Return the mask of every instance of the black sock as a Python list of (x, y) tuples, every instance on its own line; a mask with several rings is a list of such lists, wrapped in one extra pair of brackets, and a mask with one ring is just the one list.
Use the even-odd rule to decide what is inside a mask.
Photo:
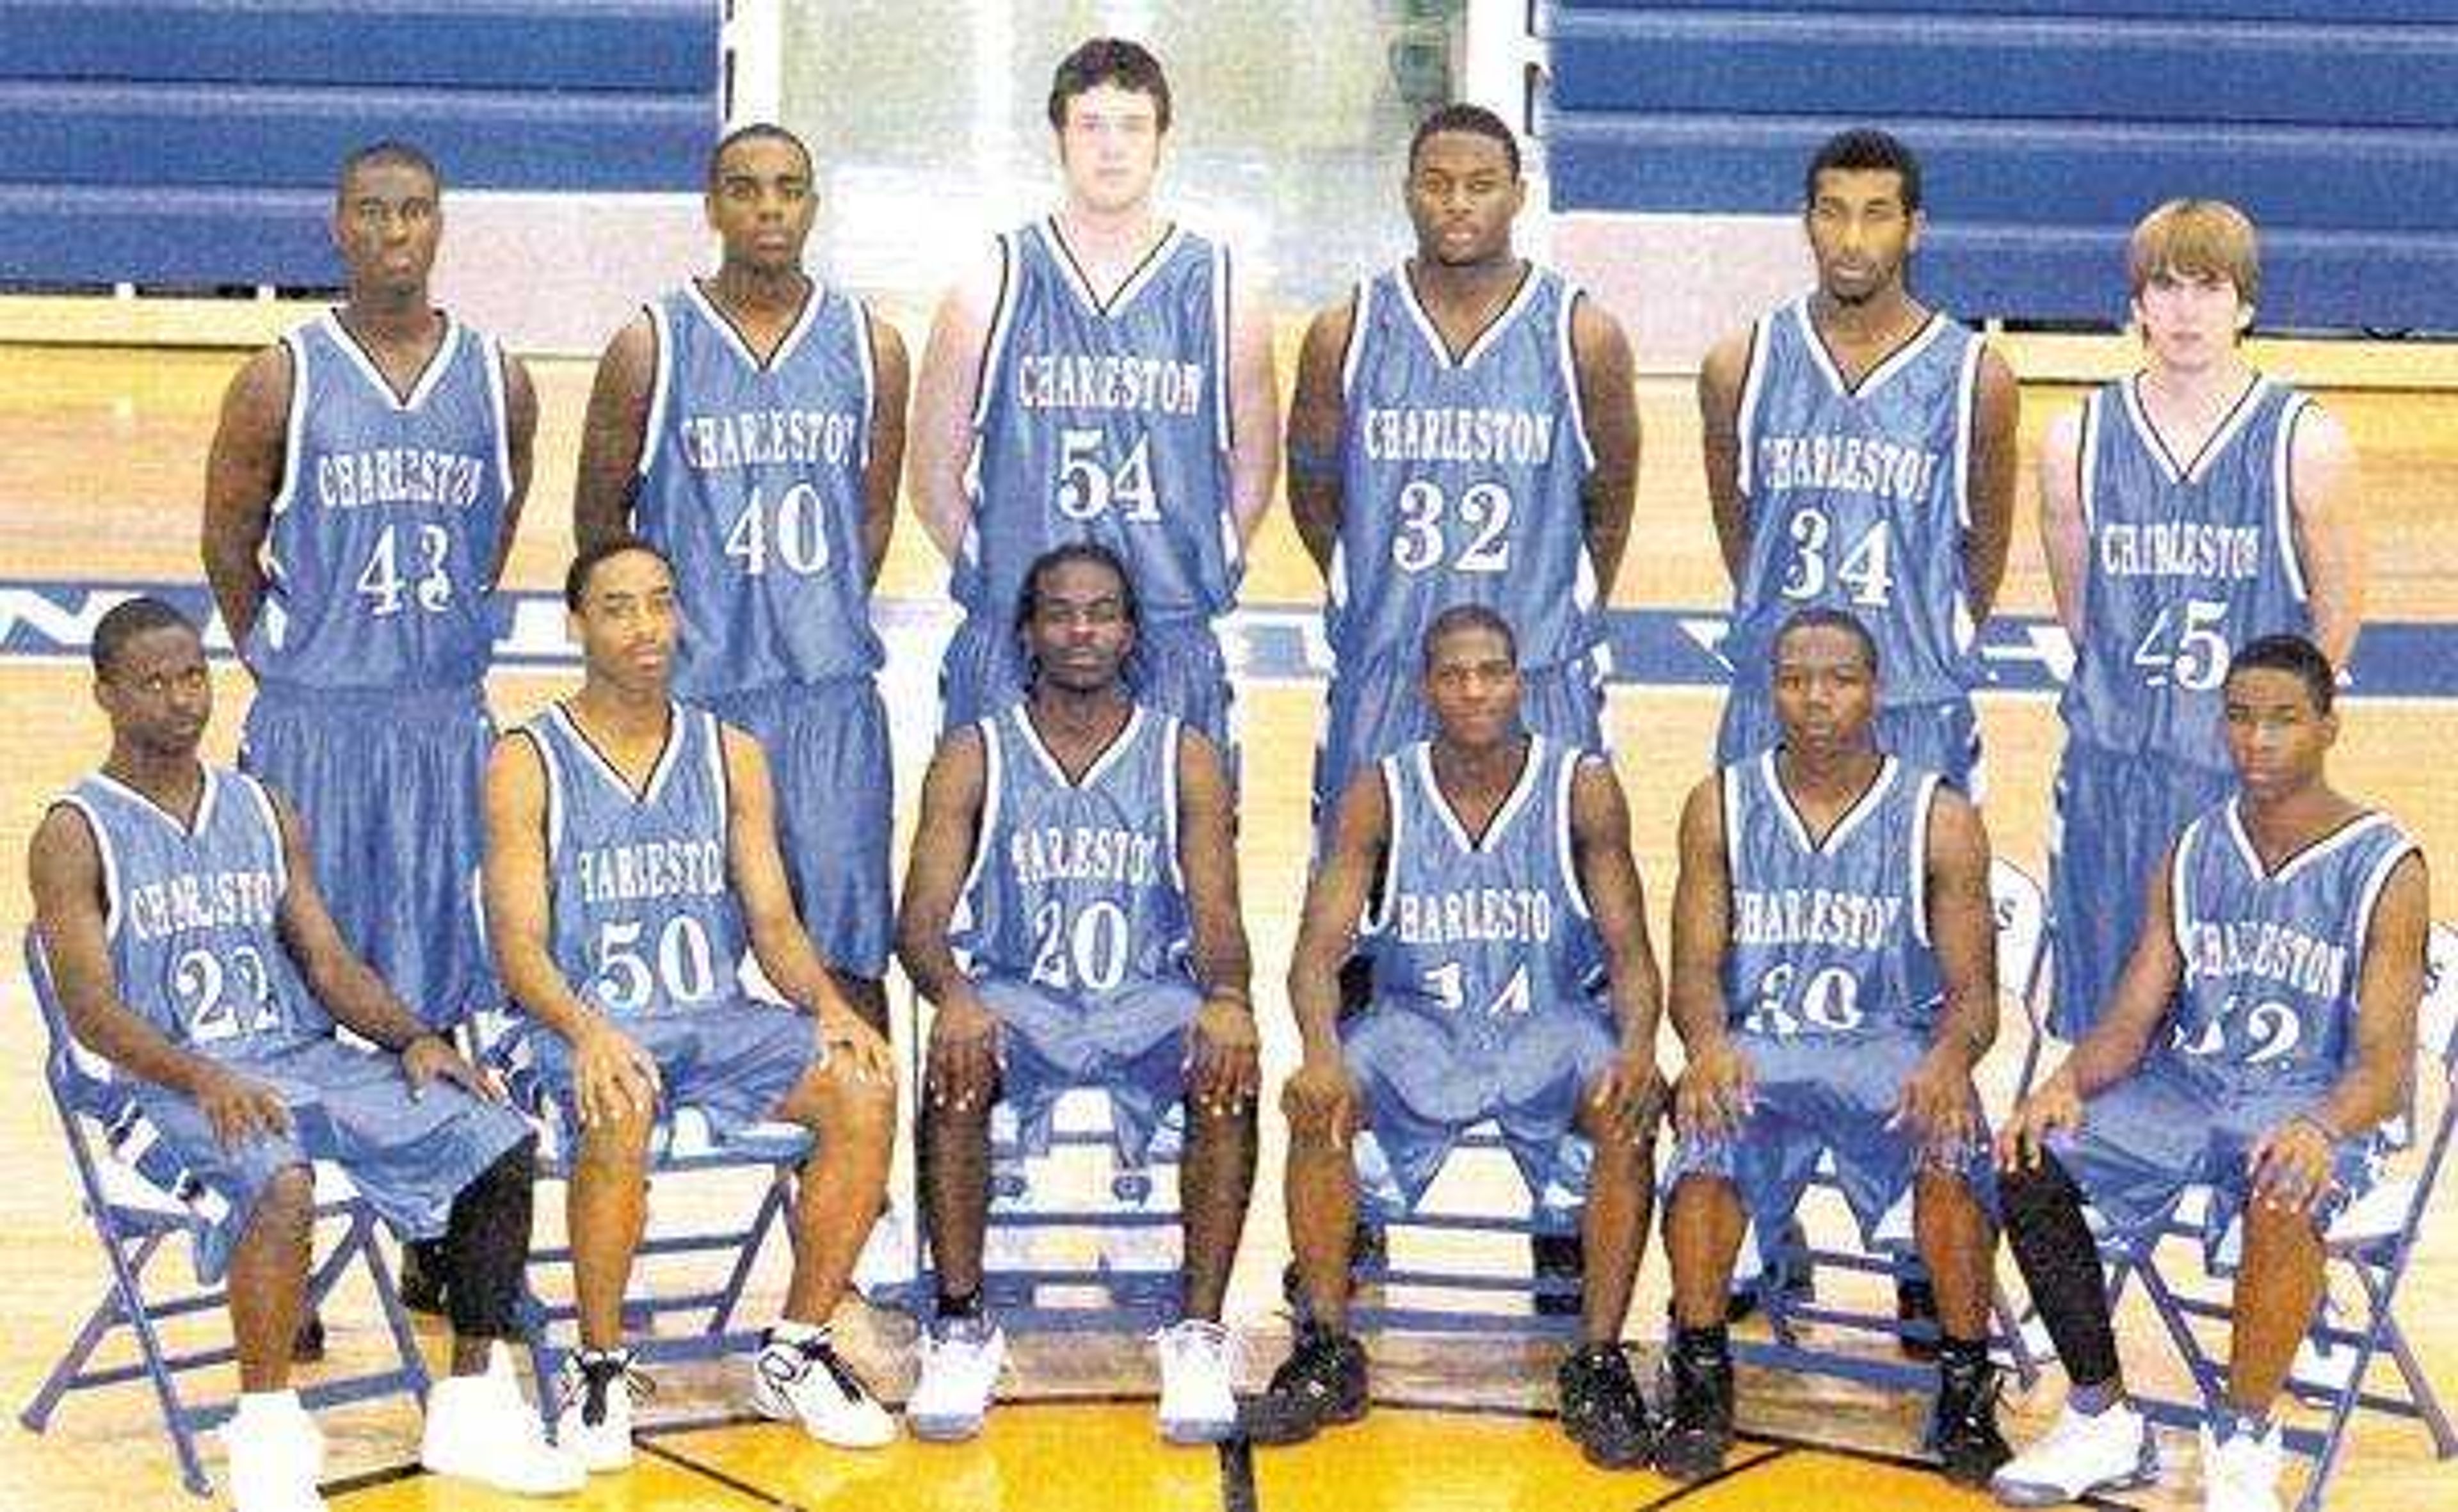
[(1705, 1358), (1721, 1361), (1729, 1357), (1729, 1333), (1726, 1324), (1718, 1323), (1701, 1327), (1677, 1326), (1674, 1347), (1680, 1355), (1693, 1359)]
[(978, 1286), (961, 1294), (952, 1294), (943, 1290), (936, 1295), (936, 1315), (942, 1319), (977, 1318), (983, 1315), (984, 1308), (982, 1292)]
[(1960, 1338), (1948, 1335), (1941, 1335), (1938, 1347), (1937, 1363), (1943, 1377), (1951, 1377), (1957, 1374), (1975, 1374), (1988, 1366), (1989, 1340), (1985, 1337), (1971, 1339)]
[(2071, 1379), (2094, 1383), (2114, 1380), (2119, 1368), (2104, 1279), (2095, 1244), (2082, 1212), (2080, 1191), (2053, 1154), (2042, 1151), (2038, 1167), (2001, 1174), (1999, 1188), (2009, 1245)]

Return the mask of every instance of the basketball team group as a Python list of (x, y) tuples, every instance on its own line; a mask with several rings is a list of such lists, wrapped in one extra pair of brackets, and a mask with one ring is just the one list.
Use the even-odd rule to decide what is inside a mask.
[[(811, 151), (776, 125), (727, 134), (706, 164), (718, 271), (649, 302), (609, 342), (587, 402), (563, 593), (585, 670), (567, 697), (499, 735), (484, 702), (501, 573), (531, 474), (538, 400), (521, 362), (429, 303), (444, 176), (414, 145), (377, 142), (342, 165), (332, 218), (347, 296), (246, 362), (230, 384), (205, 469), (201, 567), (255, 689), (236, 771), (198, 760), (213, 699), (201, 628), (155, 596), (114, 608), (91, 643), (109, 756), (43, 817), (29, 860), (43, 964), (74, 1040), (112, 1070), (87, 1095), (194, 1211), (199, 1277), (225, 1282), (242, 1392), (226, 1433), (228, 1487), (243, 1512), (322, 1508), (322, 1435), (289, 1383), (308, 1308), (315, 1161), (337, 1161), (407, 1247), (406, 1287), (450, 1320), (451, 1363), (427, 1398), (419, 1460), (432, 1473), (549, 1497), (632, 1463), (637, 1390), (623, 1302), (665, 1131), (688, 1109), (720, 1140), (770, 1123), (804, 1128), (790, 1283), (748, 1371), (749, 1409), (850, 1451), (901, 1432), (830, 1333), (910, 1129), (931, 1289), (902, 1432), (963, 1441), (991, 1411), (1007, 1342), (984, 1287), (995, 1109), (1038, 1151), (1069, 1089), (1106, 1091), (1115, 1160), (1135, 1170), (1170, 1125), (1184, 1231), (1177, 1319), (1156, 1335), (1159, 1434), (1177, 1443), (1294, 1444), (1368, 1413), (1367, 1357), (1349, 1321), (1356, 1253), (1417, 1204), (1467, 1130), (1492, 1126), (1530, 1190), (1538, 1259), (1580, 1315), (1557, 1376), (1560, 1427), (1592, 1461), (1697, 1481), (1719, 1471), (1736, 1437), (1729, 1294), (1746, 1232), (1771, 1243), (1823, 1168), (1864, 1231), (1910, 1205), (1906, 1336), (1936, 1362), (1927, 1449), (1948, 1479), (2035, 1507), (2156, 1481), (2159, 1444), (2125, 1385), (2093, 1232), (2162, 1224), (2189, 1183), (2243, 1242), (2226, 1393), (2200, 1431), (2208, 1508), (2277, 1508), (2282, 1452), (2272, 1410), (2318, 1302), (2327, 1224), (2372, 1178), (2378, 1127), (2406, 1106), (2428, 926), (2425, 858), (2396, 820), (2328, 785), (2341, 669), (2358, 634), (2364, 576), (2350, 444), (2335, 419), (2240, 353), (2260, 292), (2255, 229), (2223, 201), (2163, 203), (2133, 231), (2125, 274), (2142, 366), (2051, 422), (2036, 465), (2055, 611), (2073, 643), (2051, 883), (2055, 1056), (1993, 1129), (1972, 1083), (2000, 1016), (1974, 652), (2010, 549), (2019, 384), (1996, 352), (1906, 288), (1923, 225), (1920, 164), (1884, 131), (1843, 132), (1806, 159), (1801, 211), (1817, 283), (1711, 350), (1698, 380), (1707, 496), (1734, 593), (1718, 764), (1681, 807), (1668, 967), (1651, 942), (1623, 786), (1603, 737), (1608, 598), (1629, 538), (1639, 443), (1631, 347), (1611, 314), (1511, 245), (1526, 189), (1511, 129), (1479, 107), (1443, 107), (1414, 133), (1402, 192), (1415, 251), (1311, 320), (1282, 415), (1266, 296), (1228, 247), (1163, 220), (1153, 203), (1173, 98), (1150, 52), (1105, 37), (1058, 64), (1047, 105), (1063, 188), (1052, 214), (1003, 235), (940, 304), (917, 365), (890, 324), (802, 268), (817, 208)], [(1332, 672), (1315, 768), (1312, 862), (1285, 991), (1302, 1057), (1279, 1088), (1297, 1329), (1265, 1390), (1240, 1400), (1222, 1305), (1255, 1182), (1263, 1081), (1235, 843), (1240, 777), (1219, 621), (1281, 476), (1297, 531), (1323, 574)], [(949, 565), (957, 624), (901, 896), (891, 898), (891, 761), (870, 595), (903, 499)], [(541, 1128), (560, 1131), (580, 1343), (532, 1409), (515, 1372)], [(2072, 1382), (2055, 1424), (2017, 1454), (1999, 1432), (1989, 1307), (2001, 1231)], [(1660, 1231), (1674, 1298), (1657, 1380), (1642, 1388), (1623, 1336), (1648, 1234)], [(929, 1005), (918, 1108), (900, 1108), (885, 982), (891, 956)]]

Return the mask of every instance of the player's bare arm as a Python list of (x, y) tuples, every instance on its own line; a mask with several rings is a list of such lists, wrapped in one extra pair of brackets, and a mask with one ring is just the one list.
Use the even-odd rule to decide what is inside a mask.
[(1713, 1138), (1739, 1126), (1752, 1102), (1752, 1068), (1727, 1032), (1720, 969), (1730, 942), (1731, 914), (1719, 778), (1713, 776), (1695, 787), (1685, 802), (1679, 825), (1679, 864), (1672, 909), (1673, 955), (1669, 998), (1674, 1024), (1688, 1059), (1676, 1093), (1675, 1119), (1684, 1133)]
[(1726, 573), (1738, 591), (1746, 568), (1751, 528), (1746, 498), (1741, 493), (1739, 480), (1740, 456), (1739, 405), (1750, 355), (1751, 332), (1745, 331), (1720, 341), (1703, 360), (1697, 389), (1701, 426), (1701, 456), (1713, 524)]
[(1932, 1046), (1903, 1088), (1897, 1110), (1934, 1150), (1960, 1151), (1979, 1139), (1983, 1126), (1971, 1071), (1996, 1040), (1999, 1018), (1993, 908), (1989, 888), (1989, 844), (1979, 810), (1962, 796), (1941, 787), (1932, 796), (1924, 865), (1927, 930), (1943, 982), (1944, 994)]
[(778, 841), (773, 786), (764, 754), (756, 740), (737, 728), (720, 728), (727, 782), (727, 850), (729, 880), (742, 910), (753, 954), (770, 982), (793, 1003), (819, 1020), (821, 1039), (830, 1051), (851, 1056), (850, 1071), (858, 1079), (893, 1082), (893, 1070), (886, 1043), (849, 1006), (795, 911), (788, 879)]
[(1628, 339), (1619, 322), (1592, 298), (1582, 296), (1573, 307), (1572, 324), (1573, 356), (1582, 417), (1595, 466), (1582, 491), (1585, 537), (1597, 577), (1599, 599), (1609, 600), (1627, 547), (1635, 503), (1641, 441), (1635, 388), (1635, 365)]
[(1974, 623), (1987, 621), (2002, 585), (2010, 541), (2018, 465), (2019, 384), (2007, 362), (1994, 350), (1984, 346), (1979, 359), (1973, 417), (1968, 502), (1970, 523), (1964, 539), (1965, 571), (1968, 600)]
[(1632, 851), (1626, 797), (1608, 760), (1596, 756), (1583, 761), (1573, 779), (1571, 822), (1574, 868), (1605, 954), (1611, 1005), (1620, 1040), (1616, 1059), (1591, 1093), (1618, 1136), (1635, 1140), (1648, 1136), (1664, 1092), (1656, 1051), (1662, 1008), (1663, 983), (1647, 927), (1642, 884)]
[(645, 310), (633, 318), (611, 341), (597, 366), (585, 417), (573, 502), (573, 531), (576, 548), (585, 550), (599, 541), (628, 529), (638, 466), (644, 451), (656, 360), (655, 327)]
[(508, 352), (502, 358), (505, 391), (507, 460), (510, 470), (500, 542), (487, 580), (490, 588), (499, 584), (515, 539), (534, 471), (535, 433), (540, 409), (533, 381), (525, 363)]
[(864, 477), (864, 512), (862, 532), (867, 583), (875, 588), (893, 536), (897, 499), (905, 464), (907, 409), (910, 394), (910, 366), (904, 340), (893, 324), (873, 314), (866, 314), (874, 377), (874, 392), (869, 425), (870, 451)]
[(1230, 366), (1228, 377), (1231, 431), (1230, 476), (1231, 509), (1240, 544), (1250, 541), (1271, 501), (1281, 455), (1277, 379), (1268, 298), (1260, 280), (1240, 268), (1233, 272), (1230, 295)]
[(1388, 804), (1379, 768), (1367, 768), (1354, 777), (1340, 798), (1327, 852), (1307, 886), (1288, 978), (1289, 998), (1302, 1040), (1302, 1063), (1285, 1086), (1281, 1105), (1295, 1133), (1345, 1142), (1359, 1113), (1356, 1089), (1346, 1071), (1337, 1033), (1340, 970), (1353, 951), (1389, 832)]
[(988, 1100), (995, 1079), (995, 1021), (955, 958), (948, 935), (981, 821), (986, 787), (986, 761), (981, 730), (968, 726), (943, 738), (927, 773), (897, 921), (897, 956), (916, 988), (935, 1008), (926, 1069), (926, 1094), (931, 1102), (967, 1108)]
[(1244, 1109), (1255, 1098), (1260, 1081), (1259, 1045), (1251, 994), (1251, 953), (1243, 925), (1235, 847), (1233, 795), (1217, 748), (1198, 731), (1181, 730), (1177, 755), (1179, 866), (1185, 880), (1194, 970), (1204, 1000), (1196, 1021), (1189, 1092), (1198, 1102), (1233, 1112)]
[(1287, 487), (1293, 522), (1304, 548), (1320, 570), (1327, 576), (1343, 510), (1342, 448), (1346, 417), (1341, 371), (1354, 325), (1354, 298), (1322, 311), (1310, 324), (1302, 344), (1287, 429), (1289, 470)]
[(2036, 465), (2041, 501), (2042, 544), (2057, 618), (2071, 641), (2079, 646), (2083, 633), (2084, 593), (2088, 569), (2088, 523), (2082, 509), (2082, 407), (2075, 404), (2052, 417), (2046, 430)]
[(918, 522), (943, 557), (952, 563), (958, 558), (971, 513), (964, 478), (973, 449), (975, 406), (978, 403), (991, 319), (1004, 279), (1010, 276), (1003, 253), (944, 297), (935, 315), (913, 386), (906, 486)]
[(545, 777), (541, 755), (531, 737), (515, 732), (496, 741), (485, 777), (486, 845), (481, 876), (488, 934), (499, 975), (514, 1003), (572, 1046), (574, 1094), (583, 1125), (652, 1111), (661, 1082), (654, 1060), (580, 997), (554, 965), (550, 941)]
[(255, 354), (241, 368), (226, 390), (208, 458), (201, 531), (201, 561), (218, 608), (234, 642), (243, 639), (255, 622), (267, 585), (259, 552), (269, 528), (271, 505), (281, 484), (285, 459), (287, 418), (294, 378), (287, 347), (278, 343)]
[(2335, 668), (2347, 666), (2363, 623), (2367, 574), (2362, 516), (2358, 502), (2358, 460), (2343, 424), (2316, 404), (2300, 415), (2290, 441), (2290, 500), (2294, 538), (2305, 579), (2315, 643)]

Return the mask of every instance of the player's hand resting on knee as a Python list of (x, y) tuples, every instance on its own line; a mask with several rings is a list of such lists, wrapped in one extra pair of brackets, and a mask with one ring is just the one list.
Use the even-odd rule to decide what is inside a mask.
[(633, 1117), (648, 1117), (654, 1110), (662, 1084), (654, 1059), (634, 1041), (604, 1021), (597, 1019), (573, 1046), (573, 1083), (580, 1118), (584, 1127)]
[(934, 1017), (928, 1050), (927, 1091), (931, 1104), (964, 1111), (988, 1107), (995, 1080), (995, 1046), (997, 1021), (983, 1005), (969, 995), (951, 994)]
[(257, 1136), (278, 1137), (287, 1133), (291, 1126), (287, 1106), (270, 1086), (209, 1062), (208, 1068), (194, 1087), (194, 1099), (225, 1150), (233, 1150)]
[(415, 1099), (438, 1080), (451, 1082), (475, 1096), (493, 1101), (505, 1101), (505, 1095), (499, 1084), (470, 1062), (441, 1034), (424, 1033), (403, 1047), (400, 1057), (403, 1073)]
[(2083, 1102), (2074, 1079), (2062, 1068), (2021, 1103), (1995, 1141), (1998, 1167), (2007, 1170), (2037, 1169), (2047, 1138), (2055, 1131), (2079, 1131), (2084, 1120)]
[(856, 1013), (842, 1007), (823, 1010), (819, 1016), (818, 1033), (824, 1052), (830, 1059), (844, 1058), (839, 1064), (857, 1081), (892, 1083), (894, 1074), (892, 1053), (885, 1039)]
[(1980, 1140), (1983, 1124), (1967, 1057), (1953, 1046), (1938, 1046), (1926, 1054), (1900, 1089), (1892, 1120), (1897, 1126), (1908, 1126), (1932, 1157), (1959, 1157)]
[(1686, 1137), (1714, 1140), (1737, 1132), (1754, 1108), (1754, 1071), (1743, 1052), (1727, 1038), (1705, 1047), (1689, 1062), (1677, 1087), (1675, 1111), (1677, 1129)]
[(1354, 1083), (1338, 1055), (1307, 1056), (1284, 1085), (1281, 1108), (1289, 1122), (1293, 1137), (1302, 1140), (1328, 1140), (1335, 1146), (1346, 1146), (1354, 1120), (1358, 1093)]
[(2301, 1114), (2268, 1129), (2248, 1151), (2248, 1166), (2254, 1191), (2261, 1204), (2300, 1213), (2306, 1212), (2329, 1191), (2333, 1181), (2332, 1138), (2312, 1116)]
[(1606, 1136), (1617, 1142), (1635, 1145), (1645, 1142), (1653, 1132), (1654, 1120), (1664, 1097), (1663, 1082), (1652, 1049), (1624, 1046), (1594, 1079), (1588, 1099), (1603, 1118)]
[(1207, 996), (1194, 1022), (1188, 1077), (1188, 1090), (1200, 1108), (1216, 1114), (1242, 1112), (1256, 1096), (1260, 1080), (1259, 1041), (1251, 1007), (1234, 996)]

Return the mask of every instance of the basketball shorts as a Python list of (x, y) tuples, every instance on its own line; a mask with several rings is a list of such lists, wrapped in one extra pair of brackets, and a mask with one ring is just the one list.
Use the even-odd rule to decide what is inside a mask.
[[(1199, 620), (1146, 623), (1125, 671), (1129, 685), (1138, 702), (1178, 718), (1215, 742), (1235, 776), (1233, 696), (1224, 655), (1209, 624)], [(961, 729), (1023, 698), (1030, 673), (1009, 618), (968, 614), (951, 637), (942, 661), (942, 731)]]
[(2053, 942), (2051, 1031), (2072, 1044), (2096, 1022), (2141, 931), (2149, 889), (2165, 851), (2192, 819), (2235, 791), (2234, 775), (2132, 754), (2121, 755), (2068, 740), (2057, 774), (2050, 847), (2049, 904)]
[(302, 818), (319, 889), (346, 943), (430, 1026), (445, 1030), (503, 999), (481, 932), (476, 886), (483, 844), (483, 777), (494, 732), (476, 687), (404, 694), (340, 693), (269, 685), (260, 689), (246, 719), (240, 764), (284, 795)]
[[(617, 1018), (610, 1022), (653, 1057), (663, 1087), (658, 1117), (669, 1120), (680, 1108), (696, 1108), (706, 1121), (712, 1138), (720, 1143), (748, 1127), (773, 1118), (789, 1092), (824, 1058), (816, 1019), (794, 1008), (740, 997), (683, 1012)], [(515, 1066), (524, 1063), (567, 1129), (579, 1129), (570, 1045), (562, 1036), (528, 1021), (512, 1053)]]
[(1511, 1022), (1445, 1024), (1411, 1010), (1378, 1002), (1340, 1026), (1344, 1064), (1362, 1093), (1364, 1119), (1353, 1147), (1362, 1203), (1387, 1221), (1413, 1212), (1466, 1131), (1478, 1124), (1493, 1121), (1529, 1191), (1539, 1228), (1573, 1230), (1587, 1191), (1594, 1148), (1575, 1126), (1581, 1094), (1615, 1057), (1616, 1033), (1603, 1014), (1561, 1006)]
[(200, 1283), (220, 1280), (264, 1191), (282, 1170), (322, 1159), (339, 1164), (372, 1208), (406, 1240), (441, 1237), (456, 1195), (505, 1153), (531, 1136), (528, 1123), (510, 1108), (473, 1096), (455, 1085), (434, 1082), (413, 1095), (396, 1058), (317, 1038), (269, 1055), (230, 1062), (231, 1069), (271, 1087), (290, 1112), (288, 1133), (258, 1136), (225, 1150), (199, 1107), (184, 1094), (143, 1083), (112, 1127), (111, 1142), (121, 1157), (182, 1198), (205, 1225), (196, 1235), (195, 1259)]
[(1985, 1137), (1948, 1156), (1931, 1156), (1911, 1129), (1895, 1126), (1894, 1112), (1901, 1089), (1930, 1046), (1908, 1033), (1844, 1041), (1828, 1037), (1781, 1039), (1738, 1031), (1732, 1037), (1754, 1071), (1754, 1108), (1735, 1132), (1713, 1139), (1679, 1139), (1663, 1181), (1668, 1192), (1693, 1175), (1730, 1182), (1760, 1234), (1777, 1234), (1790, 1221), (1823, 1157), (1831, 1155), (1835, 1179), (1868, 1248), (1875, 1248), (1881, 1219), (1909, 1191), (1924, 1168), (1958, 1176), (1991, 1212), (1995, 1201), (1989, 1145)]
[[(1316, 752), (1313, 799), (1319, 832), (1326, 835), (1340, 797), (1358, 775), (1390, 754), (1434, 735), (1433, 720), (1413, 665), (1406, 673), (1335, 673), (1328, 689), (1323, 731)], [(1523, 672), (1521, 719), (1526, 730), (1561, 743), (1599, 753), (1606, 749), (1603, 726), (1604, 690), (1599, 665), (1583, 660)]]
[[(1906, 764), (1938, 773), (1946, 783), (1978, 803), (1985, 781), (1981, 735), (1973, 707), (1968, 696), (1940, 702), (1880, 707), (1874, 723), (1878, 747)], [(1771, 691), (1756, 676), (1734, 684), (1728, 694), (1718, 737), (1717, 759), (1719, 766), (1735, 764), (1781, 742), (1781, 730), (1773, 709)]]
[(854, 676), (803, 685), (787, 685), (703, 698), (702, 705), (760, 741), (768, 762), (778, 820), (779, 839), (799, 916), (830, 966), (850, 976), (876, 980), (885, 975), (893, 936), (889, 857), (893, 806), (893, 767), (885, 708), (873, 678)]
[[(2051, 1136), (2050, 1147), (2115, 1236), (2142, 1236), (2164, 1218), (2189, 1185), (2206, 1185), (2211, 1192), (2201, 1235), (2210, 1268), (2223, 1271), (2221, 1241), (2252, 1193), (2248, 1151), (2267, 1131), (2314, 1108), (2323, 1098), (2322, 1089), (2213, 1088), (2187, 1077), (2163, 1055), (2155, 1055), (2134, 1075), (2087, 1100), (2081, 1129)], [(2379, 1145), (2371, 1135), (2361, 1135), (2336, 1142), (2332, 1151), (2332, 1189), (2313, 1208), (2317, 1227), (2324, 1231), (2343, 1206), (2367, 1192), (2379, 1176)]]
[(1193, 984), (1179, 980), (1135, 981), (1105, 994), (1064, 994), (1007, 974), (976, 978), (975, 988), (999, 1025), (1000, 1096), (1017, 1121), (1019, 1145), (1026, 1155), (1045, 1154), (1051, 1147), (1056, 1103), (1070, 1088), (1090, 1087), (1105, 1091), (1111, 1106), (1114, 1149), (1120, 1168), (1142, 1167), (1163, 1118), (1185, 1100), (1192, 1028), (1202, 1000)]

